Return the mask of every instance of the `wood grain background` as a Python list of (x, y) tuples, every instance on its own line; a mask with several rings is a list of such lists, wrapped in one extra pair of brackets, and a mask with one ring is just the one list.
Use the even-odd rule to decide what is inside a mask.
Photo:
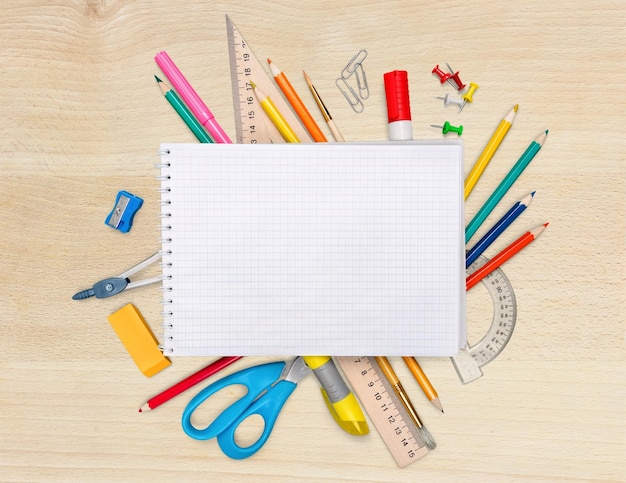
[[(68, 1), (46, 2), (28, 0), (0, 2), (0, 118), (0, 217), (2, 225), (0, 326), (0, 480), (7, 481), (536, 481), (626, 481), (625, 221), (624, 76), (626, 4), (622, 1), (526, 1), (522, 2), (448, 1), (279, 1), (245, 2)], [(516, 102), (521, 105), (513, 127), (466, 203), (468, 222), (533, 138), (550, 128), (546, 144), (485, 224), (485, 229), (528, 191), (538, 191), (532, 205), (487, 254), (492, 256), (528, 228), (549, 220), (551, 225), (535, 244), (504, 266), (518, 296), (518, 324), (509, 346), (477, 382), (462, 386), (448, 359), (422, 359), (421, 364), (438, 390), (447, 413), (441, 415), (428, 403), (399, 358), (391, 361), (438, 445), (437, 450), (403, 470), (398, 469), (376, 432), (358, 439), (340, 431), (326, 410), (313, 377), (305, 379), (289, 401), (267, 445), (254, 457), (241, 462), (227, 459), (214, 442), (187, 439), (180, 427), (181, 412), (195, 390), (150, 413), (138, 414), (136, 409), (151, 396), (209, 362), (204, 358), (175, 359), (171, 367), (149, 380), (138, 372), (106, 320), (107, 315), (132, 301), (159, 335), (160, 287), (147, 287), (109, 299), (73, 302), (70, 295), (102, 278), (120, 273), (159, 248), (156, 161), (160, 142), (195, 142), (194, 137), (161, 96), (152, 76), (159, 73), (152, 56), (164, 48), (174, 58), (232, 138), (235, 134), (225, 22), (227, 12), (260, 59), (270, 56), (289, 77), (328, 136), (299, 71), (306, 69), (348, 141), (383, 140), (387, 135), (382, 73), (395, 69), (408, 69), (415, 139), (441, 137), (429, 124), (463, 123), (467, 172), (500, 120)], [(362, 47), (369, 52), (364, 65), (371, 92), (363, 113), (355, 115), (333, 83), (346, 63)], [(447, 60), (465, 79), (481, 86), (460, 116), (433, 98), (453, 90), (439, 84), (430, 71)], [(127, 189), (146, 200), (127, 236), (103, 225), (119, 189)], [(492, 319), (487, 294), (479, 287), (468, 295), (469, 341), (476, 343)], [(232, 372), (264, 359), (244, 359), (228, 369)]]

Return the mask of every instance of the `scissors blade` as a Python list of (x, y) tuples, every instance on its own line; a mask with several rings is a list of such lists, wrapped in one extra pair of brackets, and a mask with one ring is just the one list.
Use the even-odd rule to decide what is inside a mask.
[(281, 375), (281, 379), (297, 384), (301, 380), (311, 372), (310, 368), (306, 365), (302, 357), (298, 356), (289, 363), (286, 364), (283, 370)]

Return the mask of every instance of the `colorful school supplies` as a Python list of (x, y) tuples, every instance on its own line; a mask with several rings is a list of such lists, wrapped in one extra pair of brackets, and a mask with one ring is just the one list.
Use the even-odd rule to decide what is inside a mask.
[(321, 98), (308, 75), (303, 71), (304, 76), (307, 84), (326, 122), (334, 137), (336, 142), (344, 142), (345, 140), (342, 134), (337, 127), (330, 113)]
[(268, 58), (267, 60), (275, 80), (277, 84), (303, 124), (315, 142), (327, 142), (327, 139), (313, 118), (291, 83), (283, 72)]
[(212, 113), (173, 61), (165, 51), (160, 51), (155, 57), (156, 62), (168, 78), (197, 119), (207, 130), (216, 143), (230, 143), (232, 142), (215, 118)]
[(299, 143), (300, 141), (298, 137), (267, 94), (260, 90), (252, 80), (250, 83), (254, 93), (264, 111), (286, 141), (290, 143)]
[(168, 401), (176, 396), (220, 371), (243, 357), (241, 356), (230, 356), (228, 357), (222, 357), (160, 393), (148, 400), (139, 410), (139, 412), (146, 412), (152, 410)]
[(107, 298), (120, 293), (125, 290), (129, 290), (162, 281), (163, 275), (135, 282), (131, 282), (129, 278), (132, 275), (145, 268), (158, 260), (162, 257), (162, 252), (158, 251), (150, 257), (129, 269), (116, 277), (107, 278), (94, 284), (92, 288), (80, 291), (71, 298), (74, 300), (82, 300), (94, 296), (97, 298)]
[(321, 390), (325, 402), (331, 414), (340, 427), (350, 434), (357, 435), (364, 435), (369, 433), (369, 429), (365, 418), (355, 397), (343, 380), (336, 367), (332, 359), (328, 356), (304, 356), (303, 358), (308, 367), (313, 370), (315, 375), (322, 386)]
[(470, 289), (474, 286), (490, 273), (508, 260), (536, 239), (549, 224), (545, 223), (534, 228), (525, 233), (519, 238), (482, 266), (466, 278), (466, 290)]
[(400, 140), (409, 140), (413, 139), (408, 81), (408, 73), (404, 70), (394, 70), (383, 75), (388, 118), (388, 133), (389, 139), (393, 141)]
[(513, 108), (502, 120), (496, 129), (469, 173), (465, 180), (464, 198), (467, 199), (483, 172), (508, 132), (515, 118), (515, 115), (518, 109), (517, 103)]
[(465, 232), (465, 240), (467, 244), (483, 222), (495, 207), (539, 151), (544, 143), (548, 133), (547, 130), (530, 143), (528, 147), (484, 204), (466, 227)]
[(119, 310), (108, 316), (108, 320), (135, 363), (142, 373), (147, 377), (151, 377), (171, 364), (170, 360), (165, 357), (158, 347), (158, 343), (152, 332), (138, 309), (132, 304), (127, 304)]
[(105, 224), (117, 229), (123, 233), (127, 233), (132, 227), (132, 223), (135, 215), (141, 207), (143, 203), (143, 199), (128, 192), (123, 190), (118, 192), (114, 207), (105, 220)]
[(166, 99), (197, 138), (200, 142), (209, 143), (213, 143), (213, 140), (204, 129), (204, 128), (187, 107), (177, 93), (172, 89), (157, 76), (155, 74), (155, 78), (161, 91)]
[(521, 200), (515, 203), (493, 226), (473, 247), (466, 252), (466, 268), (468, 268), (497, 238), (531, 203), (535, 192), (532, 192)]
[[(289, 362), (275, 362), (251, 367), (222, 378), (201, 391), (191, 400), (183, 412), (182, 425), (186, 434), (194, 439), (207, 440), (216, 437), (220, 447), (225, 454), (234, 459), (242, 459), (252, 456), (265, 444), (285, 403), (296, 387), (298, 382), (311, 372), (300, 356)], [(215, 393), (230, 385), (244, 385), (247, 390), (246, 394), (226, 409), (208, 425), (199, 430), (191, 421), (193, 414), (197, 408)], [(245, 447), (237, 444), (235, 433), (240, 424), (253, 415), (260, 415), (264, 422), (263, 432), (255, 442)]]
[(403, 356), (402, 358), (417, 382), (420, 386), (424, 393), (434, 406), (442, 412), (444, 412), (437, 392), (415, 358)]
[(422, 422), (401, 383), (387, 358), (383, 356), (376, 356), (375, 359), (377, 363), (380, 367), (384, 375), (392, 386), (398, 397), (399, 397), (408, 413), (415, 424), (419, 429), (424, 440), (429, 449), (435, 449), (436, 443)]

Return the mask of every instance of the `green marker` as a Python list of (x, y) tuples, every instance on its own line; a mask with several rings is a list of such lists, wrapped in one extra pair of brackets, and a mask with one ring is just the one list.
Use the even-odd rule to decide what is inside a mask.
[(165, 97), (175, 110), (198, 139), (201, 143), (214, 143), (213, 139), (208, 134), (203, 127), (183, 102), (176, 92), (155, 75), (155, 78), (161, 90)]
[(465, 230), (465, 241), (467, 244), (483, 222), (499, 202), (512, 185), (532, 160), (541, 148), (548, 134), (547, 130), (534, 139), (529, 146), (485, 203), (467, 226)]

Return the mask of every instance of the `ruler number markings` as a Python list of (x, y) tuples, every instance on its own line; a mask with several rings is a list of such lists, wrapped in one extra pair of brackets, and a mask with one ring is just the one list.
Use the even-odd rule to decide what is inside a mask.
[(339, 357), (337, 359), (345, 374), (389, 450), (399, 466), (403, 467), (416, 460), (428, 453), (428, 449), (421, 439), (415, 437), (407, 421), (408, 415), (404, 415), (400, 410), (399, 402), (395, 393), (390, 392), (381, 375), (368, 357)]

